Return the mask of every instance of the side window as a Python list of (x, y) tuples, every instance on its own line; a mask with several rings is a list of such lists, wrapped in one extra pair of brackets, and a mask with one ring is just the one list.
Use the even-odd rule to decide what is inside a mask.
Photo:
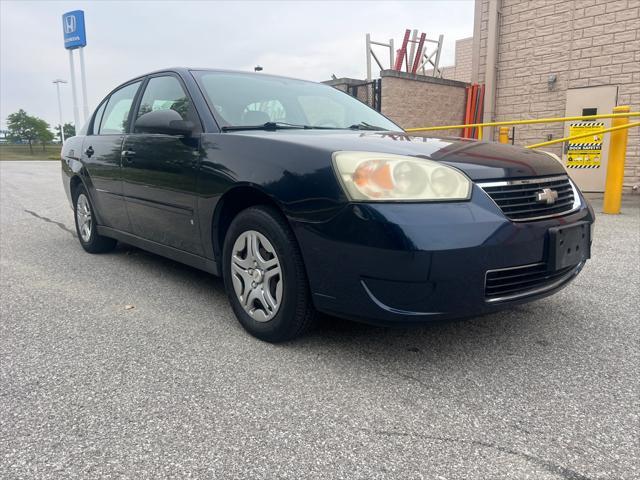
[(102, 119), (105, 108), (107, 104), (107, 100), (105, 100), (96, 111), (95, 116), (94, 115), (91, 131), (93, 135), (97, 135), (99, 131), (100, 124)]
[(107, 102), (99, 129), (99, 134), (104, 135), (125, 133), (128, 129), (128, 119), (133, 100), (141, 82), (138, 82), (128, 85), (113, 93)]
[(274, 99), (251, 103), (245, 107), (242, 117), (242, 123), (247, 122), (250, 124), (255, 124), (264, 123), (268, 121), (282, 121), (286, 119), (287, 115), (286, 111), (283, 105), (279, 100)]
[(164, 110), (173, 110), (180, 114), (184, 120), (194, 120), (195, 114), (190, 100), (179, 81), (175, 76), (161, 76), (150, 79), (147, 85), (138, 110), (137, 117), (153, 111)]

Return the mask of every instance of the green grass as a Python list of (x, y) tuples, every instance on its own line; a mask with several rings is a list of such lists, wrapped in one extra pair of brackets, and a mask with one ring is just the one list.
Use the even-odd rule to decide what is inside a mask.
[(30, 153), (29, 146), (25, 144), (0, 144), (0, 161), (7, 160), (60, 160), (61, 145), (57, 144), (46, 145), (44, 151), (43, 150), (42, 145), (33, 145), (33, 154)]

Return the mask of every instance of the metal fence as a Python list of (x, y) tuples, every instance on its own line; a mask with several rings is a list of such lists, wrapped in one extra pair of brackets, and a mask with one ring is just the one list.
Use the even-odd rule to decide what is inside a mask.
[(346, 92), (368, 105), (377, 111), (381, 111), (381, 79), (377, 79), (370, 82), (348, 85), (346, 87)]

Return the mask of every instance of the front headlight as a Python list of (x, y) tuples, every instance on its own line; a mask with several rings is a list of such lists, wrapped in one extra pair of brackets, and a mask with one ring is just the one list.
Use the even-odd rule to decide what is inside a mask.
[(471, 182), (464, 174), (453, 168), (434, 161), (383, 153), (348, 151), (342, 151), (333, 153), (333, 166), (349, 198), (356, 201), (444, 201), (469, 199), (471, 190)]

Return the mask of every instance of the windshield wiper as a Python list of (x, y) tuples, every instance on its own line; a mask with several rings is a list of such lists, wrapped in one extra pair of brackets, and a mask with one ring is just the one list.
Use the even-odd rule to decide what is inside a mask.
[[(254, 125), (227, 125), (221, 127), (221, 131), (225, 132), (230, 131), (255, 130), (259, 130), (274, 131), (280, 129), (307, 129), (330, 130), (344, 129), (339, 127), (318, 126), (299, 124), (295, 124), (284, 122), (274, 122), (270, 121), (262, 124)], [(359, 124), (355, 124), (348, 127), (345, 129), (358, 130), (388, 131), (388, 129), (369, 124), (365, 122), (360, 122)]]
[(274, 131), (280, 129), (310, 129), (315, 128), (308, 125), (304, 125), (292, 124), (284, 122), (267, 122), (263, 124), (253, 125), (234, 125), (222, 126), (221, 129), (224, 132), (229, 131), (252, 130), (261, 130)]
[(360, 122), (360, 123), (349, 126), (348, 129), (357, 130), (372, 130), (383, 131), (387, 131), (389, 130), (378, 126), (372, 125), (366, 122)]

